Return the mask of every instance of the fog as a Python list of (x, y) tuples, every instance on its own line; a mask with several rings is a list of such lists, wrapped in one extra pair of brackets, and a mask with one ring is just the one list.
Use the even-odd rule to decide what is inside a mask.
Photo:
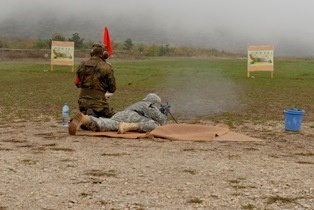
[(11, 0), (9, 1), (1, 1), (0, 24), (0, 37), (7, 36), (13, 36), (37, 38), (50, 38), (52, 34), (57, 32), (69, 36), (77, 31), (85, 40), (100, 41), (103, 27), (108, 25), (113, 41), (123, 41), (129, 38), (138, 43), (159, 44), (168, 44), (172, 46), (185, 46), (211, 48), (228, 51), (245, 53), (248, 45), (273, 45), (275, 49), (275, 55), (286, 56), (314, 56), (314, 27), (310, 24), (314, 17), (314, 0), (265, 0), (261, 1), (253, 0), (157, 0), (116, 0), (112, 1), (102, 0), (91, 0), (87, 1), (71, 0), (66, 1), (62, 0), (47, 1), (39, 0)]

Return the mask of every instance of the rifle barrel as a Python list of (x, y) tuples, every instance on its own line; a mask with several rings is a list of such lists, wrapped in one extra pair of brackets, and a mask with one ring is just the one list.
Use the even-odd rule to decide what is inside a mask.
[(171, 113), (170, 111), (169, 113), (170, 115), (177, 124), (179, 123), (177, 121)]

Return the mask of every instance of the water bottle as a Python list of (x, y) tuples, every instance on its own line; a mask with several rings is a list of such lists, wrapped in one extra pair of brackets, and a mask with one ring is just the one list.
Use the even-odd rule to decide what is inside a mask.
[(62, 126), (64, 127), (68, 127), (70, 118), (70, 110), (68, 105), (66, 104), (68, 103), (64, 103), (64, 105), (62, 109)]

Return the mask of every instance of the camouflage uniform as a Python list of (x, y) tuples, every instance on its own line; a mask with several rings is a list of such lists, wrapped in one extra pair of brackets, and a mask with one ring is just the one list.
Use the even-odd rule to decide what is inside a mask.
[(167, 116), (165, 114), (161, 113), (157, 105), (161, 103), (160, 97), (155, 94), (149, 93), (143, 100), (132, 105), (126, 108), (124, 111), (118, 112), (109, 119), (107, 118), (99, 118), (91, 117), (91, 120), (95, 121), (98, 125), (101, 131), (117, 131), (120, 122), (133, 123), (137, 123), (139, 126), (139, 132), (148, 132), (154, 129), (158, 126), (166, 124), (167, 120)]
[(78, 78), (80, 78), (80, 84), (75, 84), (81, 89), (78, 102), (80, 112), (85, 114), (89, 114), (87, 110), (91, 111), (98, 117), (106, 117), (110, 118), (114, 113), (112, 108), (110, 108), (109, 104), (106, 99), (105, 94), (107, 92), (114, 93), (116, 89), (116, 84), (113, 69), (111, 65), (104, 61), (103, 61), (101, 57), (93, 55), (90, 59), (80, 64), (76, 73)]

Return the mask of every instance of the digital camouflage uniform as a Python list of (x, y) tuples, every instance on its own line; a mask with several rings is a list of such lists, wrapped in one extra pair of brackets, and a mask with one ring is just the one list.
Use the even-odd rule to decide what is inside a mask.
[(162, 103), (159, 96), (153, 93), (149, 93), (143, 100), (132, 105), (126, 108), (124, 111), (118, 112), (109, 119), (107, 118), (99, 118), (91, 117), (91, 120), (95, 121), (98, 125), (101, 131), (117, 131), (120, 122), (133, 123), (138, 123), (140, 132), (148, 132), (154, 129), (158, 126), (166, 124), (167, 120), (167, 116), (161, 112), (157, 106)]
[(103, 117), (110, 118), (114, 113), (106, 99), (105, 94), (107, 92), (114, 93), (116, 89), (116, 84), (115, 80), (114, 73), (112, 66), (97, 56), (92, 56), (89, 60), (85, 61), (80, 64), (76, 73), (78, 78), (80, 78), (80, 85), (76, 85), (81, 89), (78, 102), (80, 112), (87, 114), (87, 110), (90, 108), (97, 117)]

